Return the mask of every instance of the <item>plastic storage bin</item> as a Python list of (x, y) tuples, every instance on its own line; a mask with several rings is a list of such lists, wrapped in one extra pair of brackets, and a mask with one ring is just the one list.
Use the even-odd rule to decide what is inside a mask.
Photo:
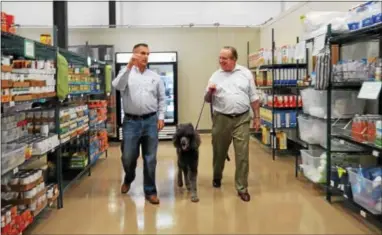
[[(332, 113), (331, 115), (333, 119), (340, 118), (352, 118), (356, 114), (363, 113), (366, 104), (365, 100), (357, 99), (358, 91), (346, 90), (333, 90), (332, 93), (332, 103), (331, 105), (332, 109)], [(301, 91), (301, 95), (303, 103), (303, 112), (310, 115), (321, 118), (327, 118), (327, 91), (321, 91), (310, 88), (308, 88)]]
[[(305, 115), (299, 115), (298, 118), (299, 132), (301, 140), (309, 144), (316, 144), (325, 147), (327, 143), (327, 137), (326, 139), (327, 131), (327, 124), (326, 120), (312, 117)], [(342, 134), (342, 129), (347, 123), (347, 121), (336, 121), (333, 127), (334, 122), (332, 119), (332, 123), (331, 134)]]
[(321, 120), (317, 119), (307, 116), (298, 116), (298, 120), (300, 139), (309, 144), (320, 144), (320, 141), (321, 143), (323, 139), (326, 139), (326, 124), (324, 120)]
[(25, 161), (25, 157), (26, 145), (16, 144), (12, 144), (6, 145), (8, 144), (3, 144), (1, 150), (2, 154), (1, 161), (1, 168), (3, 173), (7, 172), (12, 169), (23, 163)]
[(324, 151), (325, 150), (300, 150), (301, 154), (302, 162), (302, 166), (304, 175), (313, 182), (318, 183), (324, 183), (326, 178), (325, 179), (326, 171), (326, 155)]
[(381, 182), (378, 184), (366, 178), (359, 174), (353, 169), (348, 170), (350, 183), (351, 183), (351, 187), (353, 196), (353, 200), (358, 204), (370, 212), (377, 215), (382, 214), (382, 186)]

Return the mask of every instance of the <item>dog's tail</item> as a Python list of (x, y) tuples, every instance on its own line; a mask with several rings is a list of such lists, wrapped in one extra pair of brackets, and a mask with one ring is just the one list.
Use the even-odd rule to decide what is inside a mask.
[(228, 154), (227, 153), (226, 160), (229, 161), (230, 161), (230, 158)]

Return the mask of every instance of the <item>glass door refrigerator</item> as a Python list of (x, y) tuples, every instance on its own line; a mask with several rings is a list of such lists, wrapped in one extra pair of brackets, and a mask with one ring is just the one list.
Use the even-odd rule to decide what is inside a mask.
[[(161, 132), (160, 130), (159, 137), (160, 140), (171, 139), (174, 134), (176, 130), (176, 126), (178, 122), (177, 103), (177, 77), (177, 52), (150, 52), (148, 63), (148, 68), (153, 71), (160, 75), (165, 87), (166, 101), (165, 126)], [(124, 113), (122, 105), (122, 100), (121, 95), (119, 91), (116, 91), (116, 98), (117, 120), (119, 130), (119, 140), (122, 140), (122, 125), (124, 117)], [(117, 75), (121, 69), (125, 67), (130, 60), (132, 54), (130, 51), (129, 53), (117, 52), (115, 59), (115, 75)]]

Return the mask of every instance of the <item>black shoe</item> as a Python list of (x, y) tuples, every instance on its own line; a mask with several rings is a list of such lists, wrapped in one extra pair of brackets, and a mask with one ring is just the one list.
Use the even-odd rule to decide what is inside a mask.
[(213, 187), (218, 188), (222, 187), (221, 186), (221, 180), (219, 179), (214, 179), (213, 182)]

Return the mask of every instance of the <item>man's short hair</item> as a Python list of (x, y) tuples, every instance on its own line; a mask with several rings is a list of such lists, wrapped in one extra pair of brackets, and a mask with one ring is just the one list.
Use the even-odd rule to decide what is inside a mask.
[(223, 49), (225, 49), (230, 50), (232, 57), (233, 60), (237, 60), (238, 58), (238, 53), (236, 49), (237, 48), (235, 48), (231, 46), (224, 46)]
[(134, 44), (133, 50), (135, 50), (137, 48), (143, 46), (141, 47), (145, 47), (148, 48), (148, 44), (144, 43), (139, 43), (135, 45)]

